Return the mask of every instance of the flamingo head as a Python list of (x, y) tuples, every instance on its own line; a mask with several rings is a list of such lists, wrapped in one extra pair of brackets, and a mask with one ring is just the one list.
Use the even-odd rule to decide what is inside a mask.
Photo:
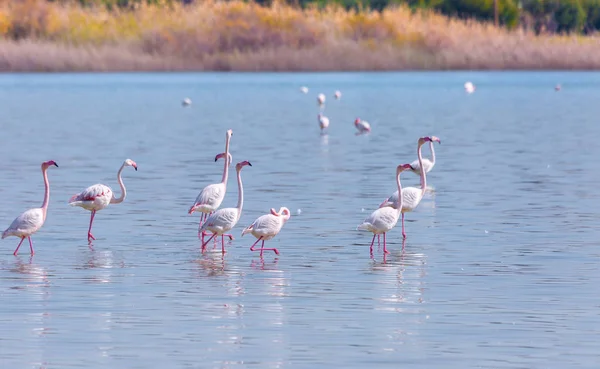
[(360, 118), (356, 118), (354, 122), (355, 125), (358, 125), (361, 121), (361, 119)]
[(42, 163), (42, 170), (46, 170), (47, 168), (51, 166), (55, 166), (58, 167), (57, 163), (55, 161), (51, 160)]
[[(216, 154), (215, 161), (215, 163), (219, 159), (224, 157), (226, 153), (221, 153), (217, 155)], [(231, 164), (232, 160), (232, 156), (229, 152), (228, 154), (228, 164)]]
[(252, 165), (249, 161), (243, 161), (236, 164), (236, 169), (237, 171), (241, 171), (242, 168), (247, 165), (249, 166), (253, 166)]
[(278, 212), (273, 208), (270, 209), (271, 214), (277, 216), (283, 216), (284, 221), (286, 221), (290, 218), (291, 214), (290, 210), (286, 207), (281, 207)]
[(419, 147), (420, 146), (427, 142), (437, 142), (441, 144), (441, 140), (438, 137), (434, 136), (427, 136), (419, 138), (418, 143)]
[(407, 170), (411, 170), (413, 169), (411, 165), (409, 164), (400, 164), (402, 165), (398, 165), (397, 170), (397, 175), (398, 175), (404, 171)]
[(132, 166), (136, 171), (138, 170), (136, 162), (134, 162), (134, 161), (130, 159), (126, 159), (124, 163), (127, 166)]

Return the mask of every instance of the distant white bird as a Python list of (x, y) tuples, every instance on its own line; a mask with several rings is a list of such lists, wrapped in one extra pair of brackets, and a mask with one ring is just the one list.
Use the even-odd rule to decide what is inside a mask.
[(328, 118), (322, 114), (318, 114), (318, 120), (321, 131), (328, 128), (329, 124), (329, 118)]
[(371, 132), (371, 127), (369, 123), (360, 119), (361, 118), (356, 118), (354, 122), (355, 127), (358, 129), (359, 133), (359, 134)]
[(132, 159), (126, 159), (121, 166), (117, 174), (117, 180), (121, 190), (121, 196), (116, 198), (111, 188), (103, 184), (96, 184), (88, 187), (83, 191), (71, 197), (69, 201), (69, 205), (74, 206), (78, 206), (91, 212), (90, 222), (88, 232), (88, 243), (95, 239), (91, 232), (92, 226), (96, 211), (102, 210), (110, 204), (117, 204), (123, 202), (126, 197), (126, 189), (123, 183), (121, 175), (123, 170), (126, 166), (132, 166), (137, 172), (137, 165)]
[(340, 91), (338, 90), (336, 90), (334, 94), (335, 99), (339, 100), (340, 98), (341, 100), (341, 95), (342, 95)]
[[(437, 142), (441, 144), (439, 137), (431, 136), (432, 141), (429, 141), (429, 147), (432, 155), (432, 159), (430, 160), (426, 158), (422, 159), (423, 166), (425, 173), (429, 173), (435, 165), (436, 159), (433, 142)], [(419, 159), (415, 159), (411, 164), (412, 169), (411, 170), (415, 175), (420, 175), (420, 168)]]
[[(232, 135), (232, 131), (230, 128), (226, 133), (226, 140), (225, 153), (218, 154), (215, 158), (215, 163), (219, 158), (224, 157), (225, 161), (222, 178), (222, 181), (219, 183), (207, 185), (200, 193), (197, 197), (194, 203), (189, 209), (188, 214), (198, 211), (202, 213), (199, 223), (199, 228), (201, 227), (205, 219), (220, 206), (225, 196), (228, 176), (228, 168), (232, 161), (232, 157), (229, 153), (229, 146)], [(199, 230), (199, 236), (204, 242), (204, 237), (206, 233)], [(231, 239), (233, 239), (232, 235), (226, 235)]]
[(322, 93), (320, 93), (317, 97), (317, 101), (320, 106), (324, 104), (326, 99), (325, 95)]
[(222, 252), (225, 253), (224, 238), (224, 234), (232, 229), (238, 222), (241, 216), (243, 204), (243, 189), (241, 177), (241, 170), (245, 165), (252, 166), (250, 162), (244, 161), (236, 164), (238, 188), (238, 203), (236, 208), (224, 208), (217, 210), (209, 216), (200, 228), (201, 232), (206, 231), (211, 232), (212, 236), (207, 241), (202, 243), (202, 251), (204, 252), (208, 243), (216, 236), (221, 236), (222, 248)]
[[(365, 230), (373, 233), (373, 238), (370, 247), (370, 252), (372, 255), (375, 236), (383, 234), (384, 253), (388, 253), (386, 245), (386, 233), (395, 227), (399, 219), (402, 207), (403, 201), (402, 197), (400, 197), (396, 207), (382, 207), (377, 209), (368, 216), (357, 228), (357, 230)], [(410, 168), (410, 164), (402, 164), (397, 167), (396, 172), (396, 179), (398, 191), (402, 193), (402, 187), (400, 181), (400, 174), (405, 170)]]
[(258, 218), (249, 226), (242, 231), (242, 236), (250, 232), (257, 240), (250, 248), (251, 251), (255, 251), (254, 248), (259, 241), (262, 241), (260, 252), (260, 256), (262, 256), (264, 250), (271, 250), (275, 252), (275, 254), (279, 255), (279, 251), (275, 248), (264, 248), (264, 242), (272, 239), (278, 234), (291, 215), (290, 210), (285, 207), (281, 207), (277, 213), (272, 207), (270, 210), (270, 214), (263, 215)]
[(192, 104), (192, 103), (191, 99), (188, 98), (184, 98), (182, 102), (182, 106), (188, 106)]
[(13, 220), (10, 226), (2, 233), (2, 239), (11, 236), (19, 237), (21, 240), (18, 245), (13, 254), (16, 256), (20, 247), (26, 237), (28, 239), (30, 246), (30, 252), (33, 256), (34, 251), (31, 239), (30, 237), (42, 227), (46, 219), (49, 200), (49, 183), (47, 175), (47, 169), (51, 166), (59, 166), (52, 160), (41, 163), (41, 168), (45, 186), (45, 190), (43, 203), (40, 208), (33, 208), (26, 211)]
[(464, 88), (466, 92), (470, 94), (474, 92), (475, 91), (475, 87), (472, 82), (467, 82), (464, 84)]
[[(402, 220), (403, 228), (402, 233), (404, 238), (407, 238), (404, 229), (404, 213), (412, 211), (418, 206), (426, 190), (426, 173), (421, 169), (421, 188), (411, 187), (406, 187), (401, 191), (402, 197)], [(388, 207), (396, 207), (398, 202), (398, 196), (400, 192), (398, 190), (380, 204), (379, 208)], [(418, 159), (421, 167), (423, 167), (421, 149), (422, 145), (426, 142), (429, 142), (438, 137), (433, 136), (431, 137), (423, 137), (419, 138), (417, 151), (418, 155)]]
[(310, 91), (309, 90), (306, 86), (302, 86), (300, 89), (301, 92), (305, 94), (306, 94)]
[(557, 91), (557, 92), (561, 90), (561, 85), (559, 84), (558, 83), (555, 87), (555, 91)]

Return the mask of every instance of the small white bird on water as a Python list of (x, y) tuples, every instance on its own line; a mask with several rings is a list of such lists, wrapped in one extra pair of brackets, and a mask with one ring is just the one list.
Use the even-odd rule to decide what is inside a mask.
[(264, 242), (272, 239), (279, 233), (283, 226), (289, 219), (291, 215), (290, 210), (285, 207), (281, 207), (278, 212), (273, 208), (270, 209), (270, 214), (263, 215), (258, 218), (249, 226), (242, 231), (242, 236), (250, 232), (257, 240), (250, 248), (251, 251), (256, 251), (254, 248), (258, 242), (262, 241), (260, 252), (260, 256), (262, 256), (264, 251), (274, 251), (275, 254), (279, 255), (279, 251), (275, 248), (264, 248)]
[(470, 94), (474, 92), (475, 91), (475, 87), (473, 83), (471, 82), (467, 82), (464, 84), (464, 88), (466, 92)]
[(338, 90), (336, 90), (334, 94), (335, 99), (339, 100), (340, 98), (341, 100), (341, 95), (342, 95), (340, 91)]
[(302, 93), (307, 94), (309, 91), (308, 87), (304, 86), (303, 85), (300, 89), (300, 90)]
[(317, 97), (317, 101), (319, 105), (320, 106), (324, 104), (326, 99), (325, 95), (322, 93), (320, 93)]
[(182, 106), (190, 106), (192, 103), (191, 99), (187, 98), (184, 98), (182, 102)]
[(318, 114), (318, 119), (321, 132), (323, 132), (323, 130), (328, 128), (329, 124), (329, 118), (328, 118), (322, 114)]
[(355, 127), (358, 129), (360, 135), (361, 134), (371, 132), (371, 128), (369, 123), (360, 119), (361, 118), (356, 118), (354, 122)]

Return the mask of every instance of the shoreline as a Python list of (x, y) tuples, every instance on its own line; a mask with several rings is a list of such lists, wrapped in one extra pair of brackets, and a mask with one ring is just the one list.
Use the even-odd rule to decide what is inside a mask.
[(168, 8), (147, 5), (133, 11), (124, 12), (32, 0), (21, 4), (0, 3), (0, 73), (36, 73), (219, 72), (308, 73), (331, 72), (508, 71), (600, 71), (600, 36), (537, 35), (521, 30), (509, 30), (484, 23), (449, 18), (429, 11), (414, 12), (404, 7), (394, 7), (380, 12), (354, 12), (331, 6), (321, 9), (300, 9), (278, 3), (268, 7), (235, 0), (224, 2), (208, 0), (186, 6), (175, 5)]

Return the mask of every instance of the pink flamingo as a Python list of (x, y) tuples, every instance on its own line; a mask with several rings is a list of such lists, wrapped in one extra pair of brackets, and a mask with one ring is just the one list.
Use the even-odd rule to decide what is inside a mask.
[(277, 248), (264, 248), (264, 242), (270, 240), (273, 238), (279, 233), (283, 226), (289, 219), (291, 215), (290, 210), (285, 207), (281, 207), (278, 212), (271, 208), (270, 210), (270, 214), (263, 215), (258, 218), (249, 226), (242, 231), (242, 236), (250, 232), (257, 240), (250, 248), (251, 251), (255, 251), (254, 248), (259, 241), (262, 241), (260, 252), (261, 258), (264, 250), (272, 250), (275, 254), (279, 255)]
[(323, 130), (328, 128), (329, 124), (329, 118), (328, 118), (322, 114), (318, 114), (318, 119), (321, 132), (323, 132)]
[[(215, 158), (215, 162), (221, 157), (225, 156), (226, 158), (221, 182), (219, 183), (209, 185), (204, 188), (197, 197), (194, 203), (189, 209), (188, 214), (198, 211), (202, 213), (199, 224), (200, 229), (206, 218), (216, 210), (221, 204), (225, 196), (228, 177), (228, 168), (232, 160), (229, 151), (230, 140), (232, 135), (232, 131), (230, 128), (226, 133), (226, 140), (225, 153), (217, 155)], [(203, 242), (206, 233), (199, 230), (198, 232)], [(226, 235), (231, 239), (233, 239), (233, 235)]]
[[(386, 246), (386, 233), (395, 227), (399, 219), (403, 203), (403, 199), (401, 196), (397, 201), (396, 207), (380, 207), (370, 214), (357, 228), (357, 230), (365, 230), (373, 233), (373, 238), (370, 247), (370, 253), (373, 254), (373, 247), (375, 236), (383, 235), (384, 254), (388, 253)], [(400, 193), (402, 189), (400, 179), (400, 174), (405, 170), (410, 169), (410, 164), (402, 164), (397, 167), (396, 172), (396, 179), (398, 190)]]
[[(440, 138), (433, 136), (429, 142), (429, 147), (432, 155), (432, 159), (423, 158), (422, 161), (425, 173), (429, 173), (435, 165), (436, 159), (433, 142), (437, 142), (441, 144)], [(415, 174), (420, 175), (420, 168), (419, 159), (415, 159), (411, 164), (412, 169), (410, 170)]]
[(18, 245), (13, 254), (16, 256), (21, 245), (26, 237), (29, 242), (31, 255), (33, 255), (34, 251), (31, 239), (31, 235), (37, 232), (43, 225), (46, 219), (50, 193), (48, 177), (47, 176), (47, 169), (51, 166), (59, 167), (56, 162), (52, 160), (41, 163), (41, 166), (45, 187), (44, 199), (41, 208), (35, 208), (27, 210), (17, 217), (6, 230), (2, 233), (2, 239), (11, 236), (19, 237), (21, 240)]
[(224, 208), (217, 210), (211, 214), (201, 226), (199, 231), (208, 231), (212, 233), (212, 235), (207, 241), (202, 243), (202, 251), (204, 252), (207, 244), (216, 236), (221, 236), (222, 246), (222, 252), (225, 253), (224, 235), (236, 225), (241, 216), (243, 204), (243, 189), (241, 177), (241, 170), (245, 165), (252, 166), (250, 162), (244, 161), (236, 164), (237, 179), (238, 185), (238, 202), (236, 208)]
[(360, 135), (361, 134), (371, 132), (371, 128), (369, 123), (360, 119), (361, 118), (356, 118), (356, 119), (354, 122), (355, 127), (358, 129)]
[[(388, 207), (396, 207), (398, 202), (398, 194), (402, 192), (402, 207), (401, 211), (402, 215), (402, 234), (405, 239), (406, 235), (404, 225), (404, 214), (407, 212), (413, 211), (419, 204), (425, 193), (426, 189), (426, 175), (424, 170), (421, 170), (421, 188), (411, 187), (406, 187), (401, 191), (397, 191), (394, 193), (380, 204), (379, 208)], [(438, 138), (434, 136), (429, 137), (423, 137), (419, 138), (417, 151), (420, 167), (423, 168), (421, 149), (422, 145), (426, 142), (436, 141), (439, 142)]]
[(78, 206), (86, 210), (91, 211), (91, 215), (88, 232), (88, 243), (95, 239), (91, 232), (93, 222), (96, 212), (105, 208), (110, 204), (118, 204), (124, 201), (127, 193), (121, 177), (123, 169), (127, 166), (132, 166), (137, 172), (138, 168), (137, 165), (132, 159), (126, 159), (121, 166), (117, 174), (117, 181), (121, 190), (121, 196), (117, 199), (109, 186), (102, 184), (96, 184), (88, 187), (80, 193), (76, 194), (69, 199), (69, 205), (74, 206)]

